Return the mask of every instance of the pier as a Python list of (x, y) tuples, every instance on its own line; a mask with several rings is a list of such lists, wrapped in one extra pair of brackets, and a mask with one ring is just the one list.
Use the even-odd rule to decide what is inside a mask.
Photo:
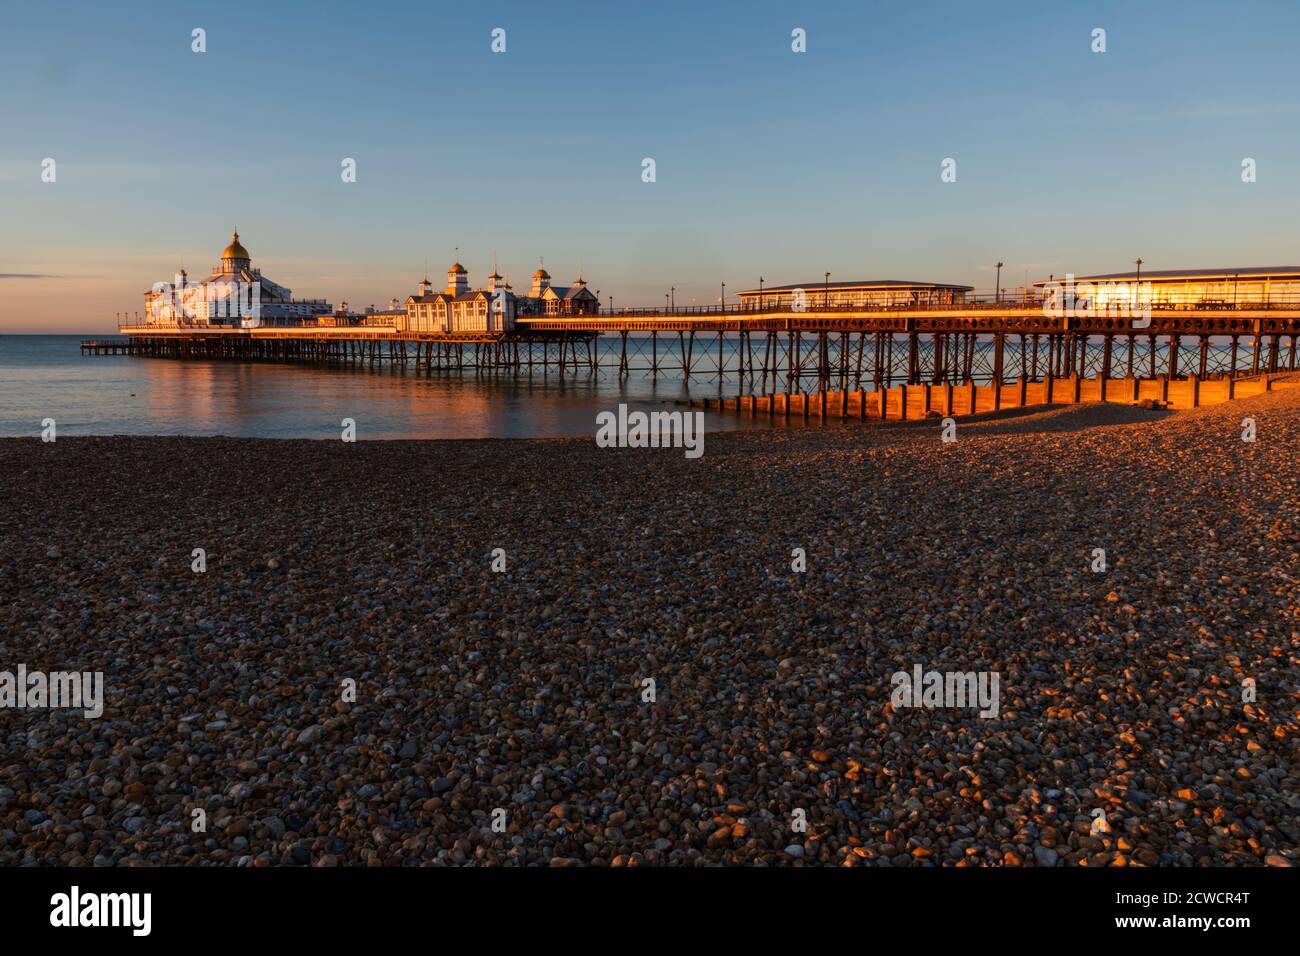
[[(897, 307), (814, 307), (796, 311), (737, 306), (629, 309), (591, 315), (519, 317), (512, 332), (446, 333), (411, 332), (380, 325), (270, 327), (266, 328), (121, 326), (125, 339), (84, 341), (83, 353), (334, 365), (341, 367), (576, 375), (611, 370), (620, 376), (673, 374), (687, 383), (716, 383), (720, 399), (750, 407), (805, 414), (809, 405), (839, 415), (879, 413), (884, 395), (885, 417), (906, 417), (914, 409), (1000, 407), (1043, 393), (1045, 403), (1091, 394), (1093, 381), (1102, 400), (1179, 402), (1188, 382), (1196, 399), (1218, 393), (1213, 382), (1296, 370), (1300, 302), (1284, 301), (1236, 305), (1154, 307), (1142, 321), (1106, 314), (1052, 315), (1040, 299), (1024, 295), (1009, 302), (989, 296), (956, 303)], [(962, 397), (972, 385), (989, 388), (973, 404)]]

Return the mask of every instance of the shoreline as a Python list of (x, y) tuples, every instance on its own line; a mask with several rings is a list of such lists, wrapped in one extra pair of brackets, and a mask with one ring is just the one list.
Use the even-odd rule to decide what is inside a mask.
[[(1122, 403), (1089, 402), (1076, 405), (1042, 405), (1020, 406), (970, 414), (955, 414), (951, 416), (958, 425), (981, 425), (998, 423), (1004, 420), (1070, 418), (1075, 429), (1154, 421), (1179, 412), (1167, 409), (1152, 410)], [(899, 420), (857, 419), (811, 419), (807, 421), (776, 421), (766, 426), (727, 428), (711, 432), (714, 440), (733, 435), (757, 435), (770, 432), (825, 431), (835, 429), (859, 429), (914, 431), (923, 428), (937, 428), (940, 418), (933, 415), (927, 418)], [(149, 440), (238, 441), (278, 443), (307, 442), (326, 444), (340, 442), (339, 438), (317, 438), (260, 436), (114, 433), (90, 435), (65, 435), (57, 441)], [(592, 433), (587, 435), (473, 436), (432, 438), (407, 437), (397, 438), (357, 438), (355, 444), (387, 443), (564, 442), (592, 442), (598, 428), (593, 425)], [(41, 441), (36, 435), (0, 436), (0, 442)], [(733, 413), (705, 412), (709, 415), (740, 419)], [(636, 398), (638, 404), (648, 404)]]

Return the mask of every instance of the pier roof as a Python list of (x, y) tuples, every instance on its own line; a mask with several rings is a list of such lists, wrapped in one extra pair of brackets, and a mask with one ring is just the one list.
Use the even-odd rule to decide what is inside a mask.
[[(1277, 266), (1263, 267), (1251, 267), (1160, 270), (1142, 270), (1140, 279), (1153, 281), (1166, 280), (1225, 280), (1237, 278), (1277, 278), (1300, 279), (1300, 266)], [(1134, 269), (1128, 271), (1108, 274), (1076, 275), (1073, 281), (1124, 281), (1140, 278)], [(1061, 282), (1061, 276), (1055, 279), (1034, 281), (1034, 286), (1044, 286), (1051, 282)]]
[(854, 289), (944, 289), (963, 291), (971, 291), (974, 287), (959, 284), (905, 280), (858, 280), (827, 282), (818, 279), (803, 283), (797, 283), (744, 290), (740, 291), (738, 295), (753, 295), (786, 292), (796, 289), (815, 290), (828, 288), (837, 290)]

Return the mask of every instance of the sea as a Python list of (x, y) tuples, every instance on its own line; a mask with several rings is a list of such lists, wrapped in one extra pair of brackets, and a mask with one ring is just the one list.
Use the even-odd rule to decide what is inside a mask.
[[(355, 420), (357, 439), (443, 439), (595, 436), (597, 414), (625, 403), (629, 410), (687, 411), (679, 401), (737, 394), (736, 376), (692, 375), (689, 386), (675, 374), (634, 370), (620, 379), (616, 367), (559, 376), (555, 370), (491, 372), (335, 367), (224, 360), (216, 361), (81, 353), (80, 341), (105, 335), (0, 335), (0, 437), (40, 436), (44, 419), (55, 419), (58, 436), (160, 435), (338, 439), (343, 418)], [(766, 427), (803, 427), (802, 419), (768, 421), (766, 416), (706, 413), (705, 431)], [(602, 363), (617, 366), (619, 341), (615, 338), (601, 340)]]

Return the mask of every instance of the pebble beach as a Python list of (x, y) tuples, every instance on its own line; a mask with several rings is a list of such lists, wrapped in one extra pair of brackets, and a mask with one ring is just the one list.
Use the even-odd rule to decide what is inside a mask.
[[(0, 669), (103, 671), (105, 712), (0, 709), (0, 865), (142, 866), (695, 865), (856, 866), (1293, 866), (1300, 857), (1297, 642), (1300, 632), (1300, 387), (1186, 413), (1089, 405), (958, 422), (956, 442), (941, 442), (936, 420), (710, 433), (699, 460), (674, 449), (599, 449), (591, 439), (377, 442), (137, 437), (0, 440)], [(961, 707), (896, 708), (890, 675), (914, 668), (1000, 675), (997, 717)], [(1242, 441), (1243, 417), (1255, 420), (1256, 441)]]

